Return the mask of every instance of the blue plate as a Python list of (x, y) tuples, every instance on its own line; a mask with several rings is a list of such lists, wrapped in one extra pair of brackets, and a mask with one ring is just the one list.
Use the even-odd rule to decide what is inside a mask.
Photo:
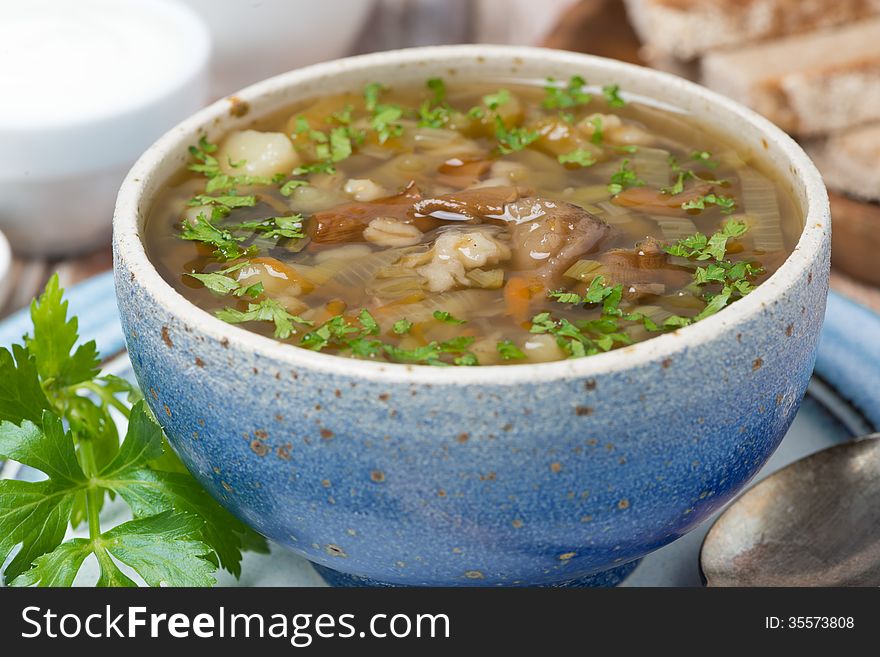
[[(806, 455), (856, 436), (880, 430), (880, 316), (860, 305), (833, 292), (829, 297), (814, 377), (794, 423), (777, 451), (757, 476), (757, 480)], [(125, 346), (116, 305), (112, 275), (109, 271), (73, 287), (67, 293), (70, 305), (69, 312), (78, 316), (80, 334), (96, 340), (98, 348), (105, 357), (121, 354)], [(623, 586), (697, 586), (701, 584), (698, 568), (699, 545), (715, 518), (710, 518), (700, 528), (644, 558)], [(246, 554), (241, 581), (237, 582), (225, 573), (220, 576), (219, 584), (249, 586), (313, 586), (324, 584), (308, 561), (275, 545), (271, 555)], [(6, 346), (19, 341), (30, 326), (28, 311), (23, 310), (0, 322), (0, 345)], [(120, 376), (133, 377), (127, 358), (123, 354), (107, 363), (108, 370)], [(124, 520), (125, 506), (110, 505), (105, 511), (108, 524)], [(91, 581), (91, 573), (84, 567), (82, 580)], [(25, 479), (29, 473), (23, 468), (15, 474)], [(13, 475), (9, 467), (4, 475)]]

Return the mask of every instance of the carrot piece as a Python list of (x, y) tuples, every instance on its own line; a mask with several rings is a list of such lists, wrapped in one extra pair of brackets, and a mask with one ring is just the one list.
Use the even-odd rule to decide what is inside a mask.
[(525, 322), (528, 318), (531, 297), (529, 281), (525, 277), (515, 276), (509, 279), (504, 289), (504, 298), (507, 312), (517, 323)]

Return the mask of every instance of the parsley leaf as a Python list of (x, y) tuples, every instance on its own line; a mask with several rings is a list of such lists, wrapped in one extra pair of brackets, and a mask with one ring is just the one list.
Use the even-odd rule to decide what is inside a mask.
[(63, 290), (59, 286), (58, 276), (53, 276), (49, 281), (43, 293), (31, 303), (30, 312), (33, 324), (33, 336), (25, 336), (25, 344), (29, 352), (36, 359), (40, 379), (51, 381), (54, 386), (64, 387), (97, 377), (100, 363), (95, 343), (91, 341), (77, 347), (75, 351), (71, 352), (78, 338), (78, 321), (76, 317), (67, 319), (67, 302), (62, 299)]
[(411, 322), (404, 318), (404, 319), (399, 320), (394, 323), (392, 329), (395, 334), (402, 335), (408, 333), (411, 329), (413, 325)]
[(729, 214), (733, 212), (736, 207), (735, 199), (727, 196), (710, 193), (682, 203), (681, 208), (685, 210), (704, 210), (708, 206), (714, 205), (720, 208), (723, 214)]
[(303, 218), (301, 214), (295, 214), (287, 216), (279, 216), (253, 221), (243, 222), (234, 227), (236, 229), (248, 229), (257, 233), (263, 237), (271, 239), (275, 238), (300, 239), (305, 237), (303, 230)]
[(582, 90), (586, 85), (586, 81), (581, 76), (575, 75), (570, 78), (565, 88), (557, 86), (555, 78), (547, 78), (547, 83), (544, 88), (545, 93), (545, 97), (542, 102), (542, 106), (546, 109), (562, 109), (569, 108), (589, 103), (592, 99), (592, 95)]
[(197, 173), (201, 173), (210, 178), (220, 174), (219, 163), (216, 158), (212, 155), (218, 148), (215, 144), (209, 142), (203, 134), (200, 138), (197, 146), (190, 146), (188, 150), (192, 158), (197, 162), (187, 166), (189, 170)]
[[(26, 346), (13, 345), (12, 352), (0, 348), (0, 458), (14, 460), (43, 472), (48, 478), (37, 482), (0, 480), (0, 565), (8, 560), (3, 575), (14, 585), (72, 585), (85, 558), (94, 553), (100, 569), (99, 585), (134, 585), (133, 581), (120, 571), (113, 558), (131, 566), (149, 585), (211, 585), (218, 564), (238, 575), (242, 548), (264, 549), (264, 542), (217, 504), (195, 481), (165, 446), (164, 437), (135, 387), (115, 376), (96, 377), (98, 358), (91, 342), (77, 348), (76, 318), (67, 319), (67, 307), (55, 276), (32, 306), (33, 337), (26, 337)], [(131, 508), (136, 519), (101, 533), (99, 512), (107, 493), (120, 496)], [(112, 407), (130, 418), (122, 446), (108, 410)], [(69, 525), (76, 525), (88, 518), (89, 538), (62, 542)], [(135, 406), (131, 409), (118, 397), (124, 393)], [(6, 386), (10, 381), (16, 387), (13, 395)]]
[(214, 256), (221, 260), (233, 260), (252, 253), (256, 251), (255, 246), (244, 249), (238, 243), (245, 238), (235, 236), (227, 229), (218, 227), (204, 213), (200, 213), (194, 223), (185, 218), (181, 226), (180, 239), (200, 242), (215, 247)]
[(450, 324), (454, 324), (458, 325), (466, 323), (466, 320), (457, 319), (451, 315), (448, 311), (443, 311), (437, 310), (433, 312), (433, 318), (439, 321)]
[(37, 424), (41, 424), (43, 411), (50, 408), (50, 404), (40, 384), (36, 361), (22, 345), (12, 345), (11, 350), (0, 348), (0, 421), (8, 421), (18, 424), (24, 420), (28, 420)]
[(526, 356), (515, 343), (508, 339), (497, 342), (496, 349), (503, 360), (515, 360), (524, 359)]
[(619, 168), (611, 177), (611, 181), (608, 187), (608, 191), (613, 195), (619, 194), (622, 191), (631, 187), (641, 186), (645, 184), (643, 180), (641, 180), (630, 166), (630, 161), (627, 159), (623, 159)]
[(574, 164), (581, 167), (588, 167), (594, 165), (596, 162), (595, 158), (591, 152), (583, 149), (578, 149), (565, 154), (561, 154), (557, 157), (560, 164)]
[(290, 313), (276, 300), (271, 298), (267, 298), (255, 303), (249, 303), (246, 311), (242, 311), (235, 308), (229, 307), (216, 311), (215, 315), (220, 319), (228, 323), (236, 324), (251, 321), (269, 321), (275, 324), (274, 336), (279, 339), (286, 339), (295, 332), (294, 323), (308, 326), (313, 323)]
[(541, 135), (536, 131), (517, 127), (507, 128), (501, 118), (495, 115), (495, 136), (498, 142), (498, 149), (500, 153), (507, 154), (524, 149), (530, 144), (538, 139)]
[(616, 84), (603, 86), (602, 91), (609, 106), (615, 108), (620, 108), (625, 106), (626, 102), (620, 95), (620, 87)]

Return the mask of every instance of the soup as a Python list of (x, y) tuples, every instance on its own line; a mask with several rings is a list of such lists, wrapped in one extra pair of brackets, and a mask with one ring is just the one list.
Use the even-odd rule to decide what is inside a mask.
[(212, 143), (204, 138), (191, 147), (192, 162), (166, 189), (148, 215), (145, 238), (148, 254), (164, 278), (189, 300), (223, 320), (300, 347), (360, 359), (443, 366), (533, 363), (595, 355), (698, 322), (746, 295), (775, 271), (792, 250), (802, 226), (792, 199), (754, 159), (683, 113), (625, 96), (615, 85), (597, 89), (577, 77), (531, 84), (454, 85), (435, 78), (416, 88), (369, 83), (362, 91), (310, 100)]

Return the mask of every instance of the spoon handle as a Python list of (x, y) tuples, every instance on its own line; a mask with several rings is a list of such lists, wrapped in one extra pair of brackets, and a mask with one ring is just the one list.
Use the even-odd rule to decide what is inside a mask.
[(815, 370), (816, 374), (832, 386), (861, 412), (872, 426), (874, 431), (880, 431), (880, 315), (832, 291), (828, 296), (825, 319), (821, 335)]

